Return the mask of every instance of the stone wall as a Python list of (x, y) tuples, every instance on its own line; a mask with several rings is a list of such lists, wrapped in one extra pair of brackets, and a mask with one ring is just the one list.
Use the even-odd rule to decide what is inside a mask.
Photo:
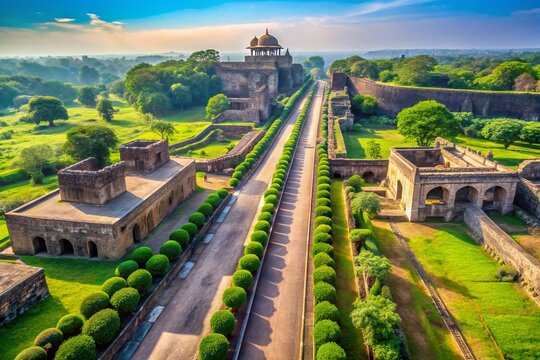
[(220, 62), (216, 68), (216, 73), (221, 80), (224, 94), (230, 97), (241, 98), (249, 97), (251, 92), (256, 90), (259, 86), (264, 84), (268, 86), (269, 94), (271, 98), (275, 98), (279, 92), (278, 88), (279, 84), (279, 72), (275, 63), (245, 62)]
[(333, 158), (329, 159), (331, 170), (331, 175), (334, 177), (339, 177), (345, 179), (353, 175), (360, 175), (365, 179), (372, 174), (376, 182), (383, 181), (386, 177), (388, 169), (388, 160), (353, 159)]
[[(378, 99), (380, 114), (394, 117), (404, 108), (412, 106), (420, 101), (427, 100), (435, 100), (444, 104), (453, 112), (471, 112), (479, 116), (499, 117), (503, 116), (536, 121), (540, 120), (540, 94), (500, 92), (442, 89), (408, 87), (389, 85), (378, 83), (363, 78), (349, 77), (348, 84), (350, 92), (373, 96)], [(336, 75), (336, 81), (344, 75)]]
[(259, 124), (261, 120), (259, 110), (255, 109), (246, 109), (244, 110), (227, 110), (219, 114), (213, 121), (215, 123), (230, 121), (239, 122), (252, 122), (256, 125), (260, 125)]
[(300, 64), (292, 64), (291, 67), (292, 80), (293, 86), (294, 88), (302, 86), (304, 82), (304, 70), (302, 65)]
[(193, 137), (187, 140), (173, 144), (169, 146), (169, 151), (172, 150), (177, 149), (193, 144), (202, 140), (212, 131), (218, 129), (222, 130), (225, 135), (239, 136), (247, 133), (253, 130), (253, 127), (248, 125), (239, 125), (217, 124), (212, 124), (207, 127), (199, 133)]
[(522, 248), (507, 234), (501, 229), (480, 209), (474, 206), (469, 206), (465, 212), (464, 220), (466, 224), (476, 240), (483, 244), (485, 248), (497, 258), (499, 258), (516, 269), (529, 286), (534, 288), (536, 292), (540, 291), (540, 263)]
[(536, 181), (540, 180), (540, 159), (532, 159), (530, 160), (526, 160), (520, 163), (518, 170), (519, 175), (524, 178), (531, 181)]
[(119, 149), (121, 160), (126, 163), (126, 169), (130, 171), (148, 173), (153, 171), (170, 160), (168, 149), (168, 142), (164, 140), (157, 141), (153, 140), (136, 140), (122, 145)]
[(330, 82), (330, 88), (333, 92), (334, 91), (344, 90), (345, 87), (347, 87), (348, 79), (347, 75), (343, 73), (336, 72), (332, 72), (334, 73), (331, 73)]
[(25, 312), (32, 306), (48, 296), (49, 292), (43, 269), (20, 264), (15, 264), (0, 262), (0, 326), (3, 326)]

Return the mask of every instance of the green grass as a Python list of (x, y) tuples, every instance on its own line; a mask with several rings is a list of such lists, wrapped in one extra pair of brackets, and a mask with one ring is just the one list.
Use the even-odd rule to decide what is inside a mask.
[(344, 197), (342, 189), (342, 181), (334, 180), (331, 185), (332, 209), (334, 258), (337, 277), (336, 282), (337, 297), (336, 304), (340, 312), (340, 323), (343, 333), (342, 341), (341, 342), (349, 360), (366, 359), (367, 357), (361, 331), (354, 327), (351, 320), (350, 315), (354, 308), (352, 304), (358, 297), (356, 290), (354, 267), (349, 244), (348, 233)]
[(494, 222), (498, 224), (502, 224), (514, 227), (522, 227), (527, 228), (527, 224), (521, 219), (516, 216), (512, 215), (511, 215), (490, 214), (489, 216)]
[(79, 307), (83, 298), (94, 291), (99, 290), (102, 283), (114, 274), (116, 262), (104, 261), (97, 261), (82, 259), (50, 258), (30, 256), (24, 256), (20, 258), (27, 264), (44, 268), (50, 293), (49, 297), (30, 308), (27, 312), (8, 324), (0, 328), (0, 352), (5, 359), (13, 359), (21, 350), (32, 345), (33, 340), (38, 333), (49, 327), (55, 327), (59, 318), (68, 313), (79, 313)]
[(191, 151), (187, 151), (176, 153), (174, 154), (181, 156), (187, 156), (199, 158), (213, 159), (224, 155), (228, 153), (230, 146), (231, 150), (240, 140), (240, 137), (236, 138), (226, 138), (219, 142), (214, 139), (206, 143), (199, 146), (195, 146)]
[(486, 328), (488, 328), (505, 356), (510, 359), (533, 359), (540, 354), (540, 309), (523, 292), (516, 284), (495, 281), (495, 274), (498, 267), (497, 263), (484, 252), (482, 248), (467, 235), (462, 224), (430, 224), (434, 229), (434, 233), (427, 236), (416, 235), (409, 240), (409, 244), (418, 258), (425, 267), (449, 309), (457, 320), (466, 338), (479, 358), (500, 358)]
[(44, 178), (43, 183), (38, 185), (34, 184), (29, 180), (3, 186), (0, 186), (0, 202), (5, 202), (18, 199), (20, 200), (27, 201), (34, 199), (47, 193), (57, 188), (58, 184), (57, 175), (52, 175)]

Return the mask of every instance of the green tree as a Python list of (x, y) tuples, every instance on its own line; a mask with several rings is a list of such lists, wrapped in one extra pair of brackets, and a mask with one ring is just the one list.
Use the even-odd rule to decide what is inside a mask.
[(68, 120), (68, 114), (67, 110), (59, 99), (51, 96), (33, 96), (29, 103), (29, 111), (27, 117), (29, 121), (39, 125), (40, 122), (48, 122), (50, 127), (55, 127), (54, 120)]
[(118, 80), (108, 85), (108, 88), (109, 92), (119, 97), (123, 97), (125, 92), (125, 81), (123, 80)]
[(96, 101), (98, 92), (96, 88), (91, 86), (84, 86), (79, 88), (79, 94), (77, 99), (81, 105), (85, 106), (86, 107), (95, 107), (96, 105)]
[(366, 154), (368, 158), (373, 159), (380, 159), (382, 158), (381, 147), (380, 143), (376, 142), (376, 141), (372, 139), (368, 141), (366, 148)]
[(513, 143), (518, 140), (519, 140), (524, 123), (521, 121), (513, 119), (506, 119), (502, 118), (488, 121), (480, 133), (486, 139), (491, 140), (495, 142), (503, 144), (504, 148), (506, 149)]
[(492, 73), (476, 80), (478, 85), (482, 88), (493, 90), (512, 90), (515, 79), (522, 74), (527, 73), (534, 77), (537, 75), (530, 64), (520, 61), (507, 61), (497, 66)]
[(65, 103), (70, 103), (74, 101), (77, 97), (77, 91), (72, 86), (61, 81), (52, 80), (48, 81), (44, 81), (41, 86), (40, 94), (47, 96), (53, 96), (58, 98)]
[(231, 108), (231, 104), (229, 100), (226, 95), (222, 94), (217, 94), (209, 99), (206, 108), (206, 119), (212, 120), (216, 117), (221, 113)]
[(97, 125), (91, 125), (87, 126), (78, 126), (70, 129), (66, 134), (67, 140), (63, 146), (63, 151), (77, 161), (85, 159), (89, 157), (94, 157), (100, 167), (107, 165), (109, 162), (110, 150), (118, 144), (118, 139), (114, 132), (109, 127)]
[(99, 81), (100, 76), (98, 72), (95, 68), (85, 65), (84, 65), (80, 67), (79, 72), (78, 79), (81, 84), (96, 85)]
[(172, 105), (170, 100), (165, 94), (158, 92), (149, 94), (143, 93), (142, 92), (139, 96), (137, 101), (138, 109), (141, 113), (150, 113), (154, 115), (162, 115), (166, 113), (171, 109)]
[(173, 104), (178, 107), (182, 110), (187, 106), (191, 105), (192, 101), (192, 96), (190, 88), (180, 83), (176, 83), (170, 86), (171, 99)]
[(368, 60), (363, 59), (356, 62), (351, 66), (350, 74), (354, 76), (372, 79), (377, 79), (379, 75), (379, 70), (375, 64)]
[(396, 312), (396, 304), (389, 300), (381, 296), (369, 296), (364, 300), (359, 299), (354, 303), (355, 308), (351, 313), (351, 319), (353, 324), (357, 329), (361, 329), (366, 343), (372, 345), (391, 339), (395, 336), (394, 329), (400, 324), (401, 320), (400, 316)]
[(160, 120), (155, 120), (150, 123), (150, 130), (154, 133), (160, 136), (161, 139), (165, 139), (168, 140), (176, 131), (175, 127), (174, 126), (171, 122)]
[(303, 62), (304, 66), (307, 70), (310, 70), (314, 68), (324, 69), (325, 63), (324, 64), (324, 59), (320, 56), (311, 56), (311, 57), (307, 59)]
[(96, 109), (98, 113), (102, 119), (110, 123), (113, 119), (115, 110), (114, 109), (111, 101), (105, 98), (100, 98), (97, 104)]
[(371, 115), (375, 114), (377, 110), (378, 105), (378, 101), (375, 97), (368, 95), (361, 95), (357, 94), (352, 98), (351, 103), (352, 108), (354, 112), (358, 114)]
[(355, 257), (355, 268), (357, 272), (364, 273), (369, 277), (379, 278), (377, 279), (383, 280), (390, 270), (391, 265), (389, 261), (386, 257), (376, 255), (369, 251), (365, 250), (366, 251), (361, 251), (359, 255)]
[(370, 217), (376, 216), (380, 211), (380, 199), (378, 195), (372, 192), (360, 192), (354, 196), (351, 202), (351, 207), (355, 214), (360, 214), (365, 211)]
[(310, 71), (310, 73), (313, 79), (316, 80), (322, 79), (326, 76), (325, 75), (324, 71), (320, 68), (312, 68)]
[(430, 81), (430, 77), (429, 72), (433, 70), (434, 67), (437, 63), (435, 59), (425, 55), (421, 55), (403, 60), (396, 65), (396, 69), (395, 71), (401, 84), (423, 86), (429, 85)]
[(382, 70), (379, 74), (379, 80), (383, 82), (388, 82), (392, 81), (395, 77), (395, 75), (391, 70), (385, 69), (387, 70)]
[(540, 123), (534, 122), (527, 122), (523, 127), (521, 131), (520, 138), (521, 140), (530, 144), (540, 144)]
[(404, 109), (398, 114), (397, 119), (398, 132), (407, 138), (408, 140), (415, 141), (418, 146), (429, 146), (436, 137), (454, 136), (458, 134), (460, 130), (460, 123), (446, 107), (446, 106), (433, 100), (422, 101), (411, 107)]
[(0, 108), (11, 106), (14, 98), (18, 95), (19, 95), (19, 92), (16, 87), (15, 87), (10, 84), (4, 83), (0, 83)]
[(24, 170), (32, 176), (32, 180), (35, 184), (42, 183), (43, 176), (43, 167), (51, 161), (53, 154), (52, 150), (50, 146), (46, 144), (34, 144), (22, 150), (19, 156), (19, 165)]

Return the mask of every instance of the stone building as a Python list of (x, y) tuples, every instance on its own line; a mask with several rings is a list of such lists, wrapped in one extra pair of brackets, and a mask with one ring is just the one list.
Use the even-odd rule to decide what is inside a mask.
[(59, 188), (6, 214), (7, 225), (14, 253), (21, 255), (44, 253), (54, 255), (70, 255), (111, 259), (118, 259), (135, 243), (139, 241), (153, 229), (185, 199), (196, 189), (195, 173), (196, 169), (194, 160), (183, 158), (169, 158), (167, 141), (146, 141), (138, 140), (123, 145), (119, 148), (121, 162), (97, 170), (95, 158), (88, 158), (58, 172)]
[(255, 36), (247, 47), (250, 51), (250, 55), (245, 56), (245, 62), (220, 62), (215, 70), (222, 82), (224, 94), (228, 96), (231, 102), (232, 109), (225, 112), (217, 121), (231, 120), (240, 121), (251, 121), (258, 123), (265, 120), (270, 116), (272, 103), (279, 93), (288, 93), (293, 89), (303, 84), (304, 72), (301, 64), (293, 64), (293, 59), (288, 50), (282, 55), (283, 48), (277, 39), (267, 32), (258, 38)]
[(388, 188), (394, 199), (400, 200), (407, 216), (410, 221), (424, 221), (429, 218), (443, 218), (447, 221), (462, 217), (469, 204), (474, 204), (486, 211), (498, 211), (504, 214), (512, 211), (514, 198), (519, 177), (517, 172), (485, 158), (473, 151), (438, 137), (433, 148), (392, 148), (389, 161), (387, 177)]

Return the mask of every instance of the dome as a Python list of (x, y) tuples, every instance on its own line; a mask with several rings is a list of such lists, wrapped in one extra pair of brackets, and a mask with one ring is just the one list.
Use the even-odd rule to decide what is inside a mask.
[(279, 46), (278, 39), (273, 36), (269, 34), (268, 33), (268, 28), (266, 31), (266, 34), (262, 35), (258, 40), (258, 45), (261, 46)]
[(254, 37), (250, 42), (250, 46), (256, 46), (258, 45), (258, 41), (259, 41), (257, 37), (258, 36), (254, 36)]

